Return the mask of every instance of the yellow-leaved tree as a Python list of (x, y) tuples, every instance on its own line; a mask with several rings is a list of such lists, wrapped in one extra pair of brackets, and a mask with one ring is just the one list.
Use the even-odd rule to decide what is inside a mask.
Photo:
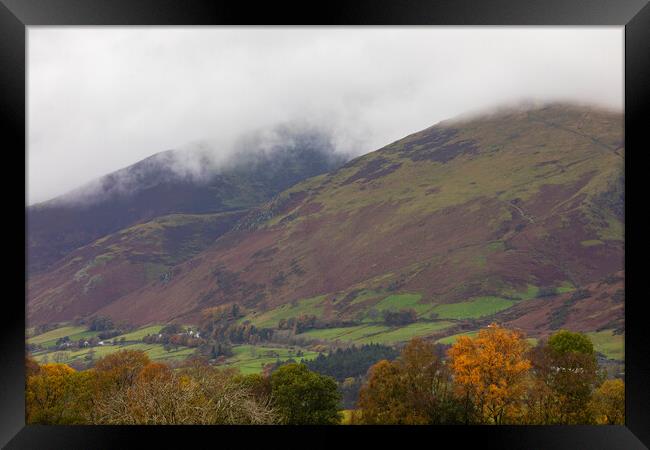
[(522, 409), (527, 383), (527, 375), (532, 363), (525, 356), (529, 346), (523, 337), (519, 332), (505, 329), (493, 323), (479, 332), (478, 337), (461, 336), (448, 352), (456, 393), (465, 403), (465, 421), (489, 424), (515, 423), (523, 413)]
[(55, 424), (74, 424), (85, 423), (85, 403), (88, 399), (87, 382), (89, 374), (85, 372), (78, 372), (66, 365), (57, 363), (41, 365), (38, 371), (28, 375), (26, 382), (26, 423)]
[(625, 412), (625, 385), (622, 379), (614, 379), (610, 380), (605, 380), (595, 391), (592, 396), (590, 403), (590, 407), (595, 418), (598, 424), (616, 424), (620, 425), (624, 424)]

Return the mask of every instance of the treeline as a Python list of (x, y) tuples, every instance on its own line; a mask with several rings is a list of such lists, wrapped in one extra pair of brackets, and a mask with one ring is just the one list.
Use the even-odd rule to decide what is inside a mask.
[(304, 362), (309, 369), (334, 378), (338, 381), (342, 381), (350, 377), (358, 377), (366, 374), (369, 368), (378, 361), (384, 359), (391, 360), (395, 358), (399, 355), (398, 351), (391, 347), (379, 344), (371, 344), (358, 347), (354, 346), (344, 349), (339, 348), (326, 355), (322, 353), (318, 355), (315, 359)]
[(234, 370), (221, 370), (197, 360), (175, 369), (165, 364), (153, 362), (142, 351), (122, 350), (100, 359), (92, 370), (77, 371), (64, 364), (49, 364), (39, 365), (32, 359), (27, 359), (26, 402), (27, 423), (68, 425), (73, 424), (155, 424), (159, 425), (180, 424), (335, 424), (340, 422), (340, 396), (334, 379), (308, 370), (305, 365), (291, 364), (280, 367), (269, 376), (259, 375), (242, 375)]
[[(301, 314), (295, 317), (281, 318), (278, 322), (277, 328), (257, 327), (249, 321), (244, 319), (246, 313), (237, 303), (232, 305), (216, 307), (205, 310), (199, 325), (199, 329), (203, 341), (192, 346), (199, 346), (201, 355), (209, 355), (215, 345), (228, 346), (234, 344), (247, 344), (256, 345), (266, 342), (271, 342), (292, 345), (305, 345), (318, 339), (297, 335), (313, 329), (322, 329), (353, 326), (361, 324), (360, 320), (324, 319), (312, 314)], [(381, 313), (381, 317), (374, 317), (390, 326), (403, 326), (417, 321), (417, 312), (413, 309), (404, 309), (396, 311), (386, 310)], [(152, 342), (168, 338), (151, 336), (146, 338)], [(374, 315), (380, 315), (376, 310)]]
[(383, 359), (392, 360), (398, 356), (399, 352), (391, 347), (379, 344), (371, 344), (358, 347), (354, 346), (344, 349), (339, 348), (326, 355), (321, 353), (314, 359), (303, 362), (310, 370), (332, 377), (337, 380), (339, 390), (341, 394), (343, 407), (347, 409), (354, 408), (368, 369), (377, 362)]
[(353, 412), (351, 422), (361, 424), (622, 424), (624, 420), (624, 384), (622, 380), (606, 380), (599, 370), (591, 341), (584, 334), (559, 331), (532, 349), (520, 333), (493, 324), (479, 332), (478, 337), (460, 337), (448, 351), (446, 359), (440, 357), (435, 345), (420, 339), (413, 339), (403, 350), (399, 358), (393, 361), (382, 360), (370, 368), (367, 382), (360, 390), (357, 410)]
[(28, 357), (26, 392), (28, 423), (71, 424), (339, 424), (341, 406), (354, 407), (349, 422), (356, 424), (624, 424), (624, 382), (618, 379), (607, 379), (598, 366), (592, 342), (584, 334), (561, 331), (531, 347), (521, 333), (492, 324), (473, 337), (463, 336), (447, 349), (420, 338), (412, 339), (399, 354), (389, 347), (374, 345), (335, 351), (303, 364), (276, 364), (260, 375), (242, 375), (234, 369), (220, 369), (208, 364), (207, 358), (195, 358), (175, 368), (152, 361), (141, 351), (123, 350), (99, 359), (91, 370), (77, 371), (64, 364), (38, 364)]

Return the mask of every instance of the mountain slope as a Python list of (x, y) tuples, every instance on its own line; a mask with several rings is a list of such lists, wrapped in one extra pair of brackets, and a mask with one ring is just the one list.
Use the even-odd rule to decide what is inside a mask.
[(26, 212), (28, 228), (28, 273), (35, 274), (44, 271), (74, 250), (121, 229), (168, 214), (201, 214), (234, 211), (257, 205), (299, 181), (340, 166), (346, 159), (335, 152), (329, 136), (318, 130), (284, 126), (274, 129), (274, 141), (270, 144), (254, 135), (240, 143), (240, 152), (219, 166), (215, 166), (207, 155), (191, 150), (161, 152), (124, 169), (114, 172), (88, 185), (49, 201), (29, 207)]
[(578, 290), (623, 270), (622, 115), (570, 105), (551, 105), (539, 109), (508, 111), (463, 121), (446, 121), (357, 159), (338, 170), (299, 183), (241, 220), (234, 231), (222, 236), (209, 249), (173, 269), (166, 283), (155, 281), (102, 309), (100, 313), (143, 323), (173, 319), (194, 320), (205, 307), (236, 302), (252, 310), (251, 319), (289, 303), (309, 299), (325, 318), (363, 318), (390, 294), (412, 294), (420, 297), (415, 307), (422, 316), (446, 310), (444, 304), (482, 302), (497, 297), (503, 310), (541, 292)]
[[(303, 181), (239, 218), (236, 225), (204, 250), (169, 269), (165, 279), (155, 279), (102, 306), (97, 313), (132, 322), (196, 321), (205, 308), (236, 302), (248, 311), (247, 319), (260, 326), (277, 326), (278, 318), (310, 313), (329, 321), (348, 320), (371, 324), (384, 309), (410, 307), (416, 310), (420, 320), (447, 319), (460, 331), (496, 316), (536, 335), (577, 320), (582, 328), (621, 327), (623, 299), (618, 285), (606, 281), (623, 274), (623, 159), (622, 114), (574, 105), (558, 104), (536, 108), (507, 110), (472, 118), (443, 122), (354, 160), (339, 169)], [(29, 306), (33, 321), (49, 317), (61, 306), (35, 291)], [(48, 289), (57, 290), (70, 276), (53, 277)], [(59, 319), (72, 317), (70, 304), (55, 313)], [(594, 318), (580, 322), (573, 311), (588, 311)]]
[(55, 264), (51, 269), (32, 276), (28, 285), (30, 318), (34, 323), (49, 322), (87, 316), (129, 293), (155, 280), (166, 281), (170, 269), (175, 265), (190, 258), (209, 246), (219, 237), (231, 229), (246, 212), (236, 211), (223, 213), (194, 215), (180, 214), (161, 216), (147, 222), (134, 225), (99, 239), (92, 243), (74, 250)]

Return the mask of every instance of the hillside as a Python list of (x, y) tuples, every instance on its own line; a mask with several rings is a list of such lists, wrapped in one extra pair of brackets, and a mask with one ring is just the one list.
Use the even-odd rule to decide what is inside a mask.
[(238, 152), (222, 163), (216, 165), (206, 154), (196, 150), (172, 150), (156, 154), (128, 167), (107, 175), (78, 189), (46, 202), (31, 206), (26, 210), (28, 229), (28, 270), (31, 275), (43, 272), (71, 252), (98, 239), (128, 227), (170, 214), (197, 214), (220, 213), (240, 210), (254, 206), (268, 200), (274, 195), (302, 180), (338, 167), (345, 162), (345, 157), (334, 152), (329, 136), (321, 131), (285, 126), (275, 129), (275, 141), (270, 145), (254, 135), (241, 144)]
[[(484, 321), (496, 317), (538, 337), (563, 325), (587, 331), (623, 328), (623, 115), (575, 105), (556, 104), (537, 108), (503, 110), (493, 114), (442, 122), (347, 163), (341, 168), (299, 182), (262, 205), (243, 212), (210, 216), (204, 228), (194, 228), (188, 241), (202, 240), (207, 232), (217, 240), (187, 253), (184, 259), (167, 258), (163, 261), (137, 237), (137, 233), (163, 233), (165, 246), (185, 241), (168, 233), (176, 227), (153, 220), (146, 231), (133, 227), (77, 250), (29, 282), (29, 319), (34, 322), (71, 319), (77, 315), (100, 314), (140, 324), (177, 320), (186, 323), (196, 322), (205, 308), (236, 302), (248, 311), (246, 319), (260, 327), (277, 327), (280, 320), (310, 313), (325, 321), (351, 321), (359, 327), (377, 327), (382, 310), (409, 308), (416, 310), (421, 334), (448, 335), (477, 328)], [(122, 283), (119, 273), (133, 273), (133, 256), (139, 252), (144, 260), (137, 283)], [(115, 256), (104, 265), (98, 263), (79, 276), (90, 260), (100, 258), (110, 247)], [(93, 277), (99, 282), (84, 292)], [(376, 328), (376, 334), (392, 331)], [(115, 294), (101, 293), (118, 288)]]

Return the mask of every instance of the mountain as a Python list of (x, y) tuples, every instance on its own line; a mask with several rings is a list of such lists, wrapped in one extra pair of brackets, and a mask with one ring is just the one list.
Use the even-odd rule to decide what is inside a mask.
[(299, 181), (335, 168), (344, 163), (347, 158), (335, 152), (329, 136), (322, 131), (284, 125), (273, 129), (273, 143), (265, 142), (261, 134), (252, 134), (243, 138), (235, 155), (220, 165), (215, 165), (207, 154), (194, 150), (161, 152), (55, 199), (29, 207), (26, 212), (28, 228), (28, 273), (35, 274), (44, 271), (74, 250), (119, 230), (169, 214), (197, 214), (220, 213), (245, 209), (263, 202)]
[[(173, 320), (189, 323), (197, 321), (203, 310), (237, 302), (247, 313), (246, 319), (260, 327), (278, 327), (280, 320), (309, 313), (333, 324), (344, 320), (373, 327), (382, 311), (411, 307), (430, 334), (444, 328), (444, 334), (467, 331), (496, 318), (538, 336), (564, 325), (589, 332), (623, 327), (623, 116), (619, 113), (581, 105), (552, 104), (541, 106), (514, 108), (442, 122), (354, 160), (339, 168), (296, 183), (261, 205), (228, 215), (205, 216), (205, 225), (174, 237), (179, 215), (151, 220), (144, 230), (133, 226), (77, 250), (29, 281), (28, 315), (32, 322), (71, 319), (76, 315), (99, 314), (140, 324)], [(137, 234), (160, 233), (166, 245), (185, 245), (227, 222), (224, 233), (212, 232), (215, 239), (184, 260), (168, 260), (145, 281), (108, 298), (115, 281), (108, 283), (106, 274), (124, 271), (135, 254), (149, 259), (153, 255)]]

